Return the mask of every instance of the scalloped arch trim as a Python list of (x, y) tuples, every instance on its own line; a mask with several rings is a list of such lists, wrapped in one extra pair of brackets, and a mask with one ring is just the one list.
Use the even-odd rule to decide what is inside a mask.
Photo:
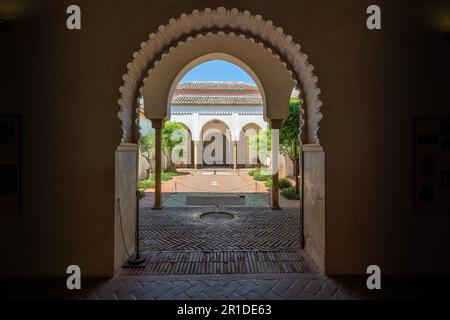
[(127, 73), (122, 76), (123, 84), (119, 90), (121, 96), (118, 102), (120, 109), (117, 116), (122, 122), (121, 126), (123, 133), (121, 141), (126, 144), (132, 141), (133, 111), (139, 92), (144, 80), (150, 73), (155, 64), (169, 52), (185, 41), (192, 39), (197, 35), (204, 33), (208, 34), (221, 33), (225, 34), (225, 29), (230, 36), (244, 36), (251, 41), (255, 41), (273, 54), (276, 58), (281, 60), (286, 69), (294, 74), (294, 80), (298, 82), (302, 90), (306, 112), (306, 119), (302, 120), (306, 125), (308, 143), (318, 144), (319, 123), (322, 118), (320, 94), (321, 92), (317, 85), (318, 79), (313, 73), (314, 68), (308, 61), (308, 56), (301, 51), (301, 46), (293, 41), (292, 36), (285, 34), (282, 28), (274, 26), (273, 22), (264, 20), (260, 15), (253, 15), (248, 11), (240, 11), (235, 8), (230, 10), (220, 7), (216, 9), (207, 8), (201, 11), (195, 10), (190, 14), (182, 13), (178, 19), (171, 18), (168, 24), (159, 26), (158, 31), (150, 34), (147, 41), (141, 43), (139, 51), (133, 52), (133, 60), (127, 66)]

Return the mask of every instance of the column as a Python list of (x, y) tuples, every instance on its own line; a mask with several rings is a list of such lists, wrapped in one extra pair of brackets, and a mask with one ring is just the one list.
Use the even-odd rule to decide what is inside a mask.
[(190, 164), (193, 169), (195, 165), (195, 147), (194, 142), (192, 139), (190, 142)]
[(154, 207), (151, 209), (157, 210), (161, 209), (162, 202), (161, 191), (162, 157), (162, 129), (163, 119), (151, 119), (152, 126), (155, 130), (155, 196)]
[(270, 120), (271, 132), (271, 155), (272, 177), (272, 209), (277, 210), (281, 209), (279, 205), (279, 157), (279, 129), (281, 128), (282, 120)]
[(200, 166), (201, 168), (203, 158), (202, 155), (202, 150), (201, 145), (202, 141), (194, 141), (194, 169), (197, 170)]
[(237, 171), (237, 167), (238, 157), (237, 151), (238, 141), (233, 141), (233, 167), (235, 172)]

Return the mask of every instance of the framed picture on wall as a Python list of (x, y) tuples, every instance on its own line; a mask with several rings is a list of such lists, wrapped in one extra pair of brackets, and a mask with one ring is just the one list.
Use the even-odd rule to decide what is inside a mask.
[(416, 213), (450, 213), (450, 117), (416, 117), (414, 121), (414, 208)]
[(5, 115), (0, 114), (0, 215), (7, 214), (19, 214), (21, 210), (20, 201), (21, 194), (20, 175), (21, 168), (20, 163), (21, 139), (20, 135), (21, 119), (19, 115)]

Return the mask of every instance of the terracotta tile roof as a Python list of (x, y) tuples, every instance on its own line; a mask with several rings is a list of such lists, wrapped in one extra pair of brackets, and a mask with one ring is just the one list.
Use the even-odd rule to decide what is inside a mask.
[(249, 84), (241, 82), (225, 82), (207, 81), (209, 82), (201, 81), (189, 81), (191, 82), (186, 82), (178, 84), (177, 89), (198, 90), (224, 91), (241, 91), (258, 90), (256, 85)]
[(173, 97), (172, 102), (173, 105), (236, 105), (262, 105), (262, 100), (261, 96), (249, 95), (233, 96), (209, 95), (211, 96), (199, 95), (177, 95)]
[[(256, 85), (249, 84), (241, 82), (216, 82), (192, 81), (190, 82), (180, 83), (172, 99), (172, 104), (181, 106), (194, 105), (212, 106), (217, 105), (239, 106), (246, 105), (262, 105), (262, 98)], [(295, 89), (292, 93), (291, 98), (297, 98), (299, 94), (299, 91)], [(211, 94), (207, 92), (211, 90)]]

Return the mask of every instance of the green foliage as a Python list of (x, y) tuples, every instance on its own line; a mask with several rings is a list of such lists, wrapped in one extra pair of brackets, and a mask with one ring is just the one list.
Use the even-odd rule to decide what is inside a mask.
[(288, 188), (292, 187), (292, 185), (291, 181), (286, 178), (285, 179), (284, 177), (279, 179), (279, 188), (282, 189)]
[[(141, 189), (154, 188), (155, 186), (155, 175), (154, 173), (149, 177), (151, 178), (140, 180), (138, 184), (138, 188)], [(169, 181), (174, 177), (178, 175), (178, 172), (174, 171), (166, 170), (162, 172), (161, 176), (161, 180), (164, 181)]]
[(155, 139), (154, 135), (153, 135), (148, 134), (143, 136), (139, 139), (139, 147), (142, 155), (146, 160), (148, 164), (147, 173), (147, 179), (153, 168), (152, 164), (154, 159), (155, 145)]
[(138, 188), (141, 189), (154, 188), (155, 186), (155, 182), (153, 177), (152, 177), (149, 179), (140, 180), (138, 184)]
[(248, 138), (247, 143), (249, 147), (257, 152), (258, 158), (259, 161), (264, 163), (270, 155), (271, 149), (271, 134), (270, 129), (264, 129), (259, 133), (252, 136)]
[[(174, 177), (178, 175), (179, 174), (175, 171), (170, 170), (166, 170), (162, 172), (161, 179), (163, 181), (169, 181)], [(154, 179), (154, 174), (153, 177)]]
[(257, 172), (255, 172), (253, 176), (253, 179), (257, 181), (266, 181), (272, 178), (271, 175), (265, 174), (263, 172), (259, 171)]
[(299, 133), (300, 123), (299, 116), (300, 118), (300, 102), (293, 100), (289, 106), (289, 116), (284, 120), (280, 129), (279, 141), (280, 143), (280, 153), (294, 161), (294, 158), (298, 158), (299, 152), (299, 141), (298, 137)]
[(248, 175), (251, 176), (252, 176), (256, 173), (260, 171), (259, 170), (255, 168), (256, 169), (252, 169), (248, 171)]
[(143, 191), (138, 191), (138, 195), (139, 199), (141, 199), (145, 197), (145, 192)]
[(300, 195), (299, 194), (295, 189), (296, 188), (286, 188), (281, 190), (281, 195), (286, 198), (290, 200), (298, 200), (300, 199)]
[(300, 122), (300, 116), (302, 100), (298, 99), (291, 99), (289, 107), (289, 116), (283, 122), (280, 132), (279, 143), (280, 141), (279, 147), (280, 153), (284, 156), (288, 158), (294, 163), (295, 186), (298, 192), (299, 184), (298, 178), (299, 168), (300, 144), (299, 138)]
[[(288, 179), (284, 178), (280, 178), (279, 181), (279, 188), (281, 189), (288, 188), (292, 187), (292, 184)], [(270, 178), (266, 180), (265, 185), (268, 188), (272, 188), (272, 177), (270, 177)]]
[(168, 160), (169, 169), (173, 171), (174, 165), (172, 159), (172, 152), (175, 147), (180, 144), (186, 141), (187, 137), (187, 133), (184, 127), (179, 123), (170, 121), (165, 123), (162, 132), (162, 144), (163, 150)]

